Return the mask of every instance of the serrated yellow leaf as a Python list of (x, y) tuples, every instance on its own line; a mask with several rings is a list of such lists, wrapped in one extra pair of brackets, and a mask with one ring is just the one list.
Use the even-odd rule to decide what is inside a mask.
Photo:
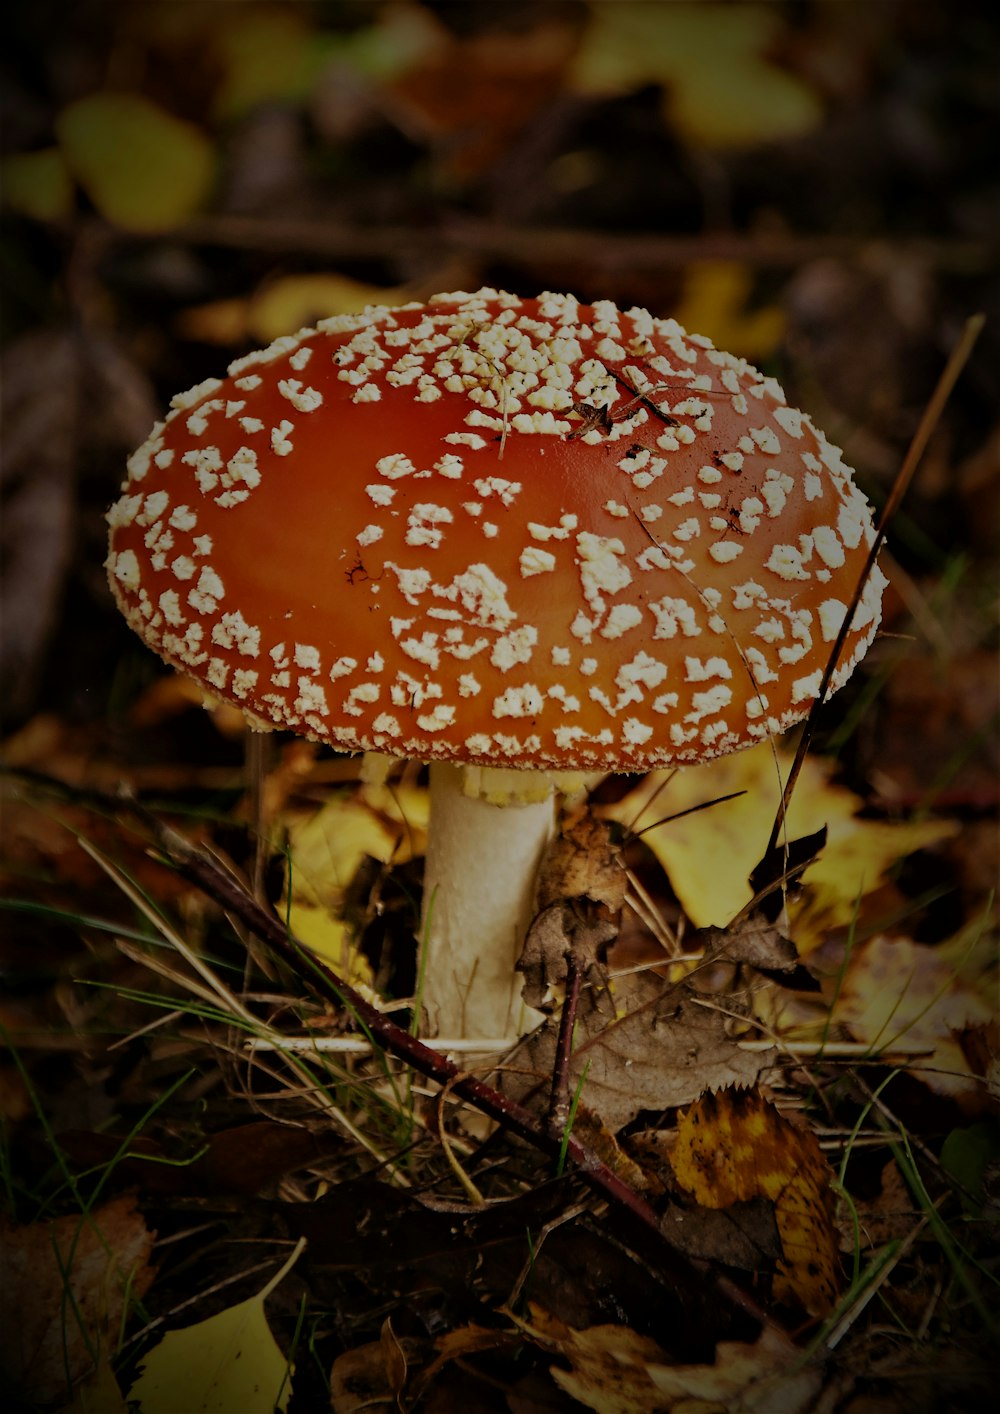
[(276, 1343), (266, 1319), (262, 1293), (192, 1326), (170, 1332), (146, 1357), (141, 1374), (129, 1391), (128, 1402), (138, 1405), (141, 1414), (219, 1414), (272, 1414), (286, 1409), (291, 1390), (288, 1362)]
[[(746, 794), (686, 818), (657, 825), (642, 836), (663, 865), (688, 917), (698, 927), (725, 926), (753, 897), (748, 877), (764, 854), (792, 755), (765, 743), (713, 762), (679, 771), (661, 791), (669, 772), (655, 771), (608, 813), (636, 828), (735, 791)], [(826, 826), (828, 831), (826, 848), (802, 876), (807, 887), (801, 900), (793, 904), (791, 935), (801, 955), (817, 944), (824, 929), (849, 924), (859, 897), (878, 888), (889, 865), (956, 832), (953, 822), (929, 820), (895, 823), (857, 819), (863, 801), (846, 788), (831, 783), (832, 763), (815, 756), (807, 758), (794, 792), (787, 820), (789, 838), (807, 836)], [(659, 789), (649, 814), (641, 813)]]
[(49, 148), (37, 152), (13, 154), (3, 159), (0, 165), (0, 187), (5, 205), (10, 209), (37, 220), (54, 221), (67, 217), (73, 209), (74, 201), (73, 185), (62, 154), (58, 148)]
[(186, 220), (204, 201), (214, 176), (215, 156), (211, 141), (196, 126), (173, 115), (138, 94), (107, 92), (93, 94), (66, 107), (56, 119), (57, 134), (67, 165), (99, 211), (113, 223), (128, 231), (145, 232), (168, 230)]
[(729, 1090), (702, 1095), (680, 1119), (670, 1161), (676, 1182), (703, 1207), (718, 1210), (759, 1197), (772, 1201), (783, 1253), (776, 1270), (775, 1295), (778, 1300), (793, 1298), (812, 1315), (826, 1315), (834, 1304), (839, 1286), (838, 1235), (834, 1220), (831, 1181), (833, 1175), (811, 1130), (797, 1128), (757, 1091)]

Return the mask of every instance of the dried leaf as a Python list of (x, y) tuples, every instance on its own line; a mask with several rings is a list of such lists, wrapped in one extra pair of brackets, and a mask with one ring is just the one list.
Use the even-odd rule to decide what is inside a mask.
[[(686, 991), (649, 972), (614, 980), (613, 990), (586, 988), (581, 994), (573, 1053), (570, 1061), (571, 1091), (586, 1076), (581, 1098), (611, 1132), (631, 1122), (643, 1109), (658, 1110), (687, 1104), (707, 1088), (718, 1088), (737, 1083), (750, 1084), (773, 1062), (774, 1052), (745, 1052), (727, 1032), (726, 1018), (713, 1008), (699, 1005)], [(537, 1074), (552, 1074), (558, 1023), (553, 1018), (526, 1040), (517, 1055)]]
[(833, 1011), (834, 1021), (846, 1027), (854, 1038), (871, 1046), (892, 1049), (893, 1044), (928, 1053), (910, 1062), (907, 1070), (934, 1091), (976, 1105), (985, 1101), (984, 1087), (971, 1070), (962, 1048), (960, 1034), (967, 1025), (990, 1022), (996, 1011), (989, 1001), (966, 984), (935, 948), (913, 942), (906, 938), (876, 935), (854, 950)]
[(834, 1305), (839, 1285), (838, 1239), (834, 1219), (830, 1169), (812, 1132), (794, 1125), (756, 1091), (729, 1090), (702, 1096), (681, 1119), (670, 1161), (677, 1183), (703, 1207), (720, 1209), (761, 1196), (772, 1201), (784, 1255), (777, 1265), (775, 1296), (780, 1301), (793, 1300), (812, 1315), (825, 1315)]
[(698, 1414), (806, 1414), (820, 1388), (822, 1375), (780, 1331), (766, 1326), (755, 1344), (720, 1342), (713, 1365), (674, 1365), (651, 1339), (627, 1328), (605, 1325), (576, 1330), (532, 1304), (529, 1322), (517, 1322), (527, 1338), (568, 1363), (569, 1369), (551, 1366), (553, 1380), (576, 1400), (598, 1414)]
[[(745, 794), (685, 818), (656, 825), (642, 835), (663, 865), (689, 918), (699, 927), (723, 926), (753, 898), (748, 878), (765, 851), (791, 757), (766, 743), (708, 764), (682, 770), (661, 790), (668, 773), (656, 771), (606, 813), (642, 828), (641, 812), (657, 792), (653, 820), (740, 790)], [(827, 826), (827, 847), (803, 875), (805, 890), (801, 899), (792, 902), (790, 934), (802, 956), (815, 947), (826, 929), (850, 924), (859, 896), (875, 891), (891, 863), (956, 833), (953, 822), (929, 820), (889, 823), (856, 818), (864, 802), (847, 789), (831, 782), (832, 764), (816, 756), (807, 758), (792, 798), (787, 821), (789, 838), (806, 837)]]
[(805, 1414), (814, 1407), (813, 1402), (822, 1385), (822, 1372), (812, 1364), (804, 1361), (802, 1354), (787, 1338), (773, 1327), (765, 1327), (755, 1345), (723, 1341), (716, 1347), (716, 1360), (712, 1366), (652, 1366), (650, 1376), (656, 1388), (667, 1400), (663, 1407), (687, 1414)]
[(620, 911), (624, 903), (627, 880), (618, 847), (611, 843), (609, 824), (586, 813), (566, 825), (547, 851), (541, 867), (537, 887), (539, 910), (559, 900), (585, 897), (601, 903), (614, 912)]
[(661, 1230), (671, 1245), (699, 1260), (718, 1262), (744, 1271), (757, 1273), (772, 1268), (781, 1255), (782, 1249), (773, 1204), (767, 1199), (756, 1197), (743, 1202), (733, 1203), (723, 1209), (694, 1206), (684, 1208), (672, 1203), (660, 1217)]
[(9, 1387), (16, 1388), (28, 1403), (45, 1403), (67, 1394), (67, 1387), (94, 1369), (94, 1353), (107, 1352), (117, 1340), (126, 1301), (141, 1298), (154, 1277), (149, 1261), (154, 1239), (131, 1196), (121, 1196), (86, 1215), (75, 1215), (21, 1227), (4, 1221), (0, 1225), (0, 1368)]
[(211, 142), (199, 129), (139, 95), (120, 92), (94, 93), (67, 106), (57, 118), (56, 128), (67, 165), (100, 212), (113, 223), (130, 232), (166, 231), (180, 224), (198, 208), (206, 196), (214, 174), (215, 156)]
[(578, 966), (589, 971), (590, 986), (604, 986), (603, 955), (607, 945), (617, 936), (617, 924), (600, 917), (597, 908), (583, 899), (568, 903), (557, 902), (544, 909), (532, 922), (517, 967), (524, 975), (523, 998), (527, 1005), (543, 1011), (552, 1009), (556, 986), (565, 981), (567, 973), (567, 955), (571, 950), (576, 954)]
[(529, 1323), (517, 1323), (529, 1338), (569, 1362), (570, 1370), (551, 1366), (551, 1375), (558, 1385), (583, 1405), (602, 1414), (658, 1414), (671, 1406), (657, 1398), (656, 1388), (650, 1374), (650, 1366), (667, 1361), (664, 1352), (652, 1339), (626, 1327), (603, 1325), (577, 1330), (532, 1303)]

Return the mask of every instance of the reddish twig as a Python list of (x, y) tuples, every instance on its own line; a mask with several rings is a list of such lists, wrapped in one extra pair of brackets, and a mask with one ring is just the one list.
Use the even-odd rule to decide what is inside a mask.
[(954, 386), (968, 359), (986, 318), (979, 314), (967, 319), (961, 338), (949, 357), (912, 440), (883, 509), (873, 541), (850, 603), (828, 657), (816, 699), (803, 728), (774, 822), (764, 858), (768, 857), (774, 849), (783, 828), (792, 794), (812, 739), (818, 712), (825, 702), (832, 678), (865, 587), (894, 516), (911, 482)]

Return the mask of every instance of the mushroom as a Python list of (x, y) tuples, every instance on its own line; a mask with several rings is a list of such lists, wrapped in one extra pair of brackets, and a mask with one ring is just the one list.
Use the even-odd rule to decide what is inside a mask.
[[(423, 929), (426, 1030), (449, 1037), (503, 1038), (525, 1026), (514, 967), (532, 908), (533, 876), (553, 827), (552, 772), (630, 771), (705, 760), (786, 730), (810, 710), (874, 536), (869, 507), (839, 453), (804, 414), (787, 406), (778, 383), (667, 318), (549, 293), (530, 299), (487, 289), (331, 318), (234, 361), (225, 380), (210, 379), (180, 396), (128, 464), (128, 477), (110, 513), (109, 583), (130, 624), (163, 658), (245, 712), (251, 725), (285, 728), (343, 749), (430, 761), (431, 816)], [(854, 615), (831, 684), (839, 688), (867, 649), (878, 627), (884, 578), (874, 570)]]

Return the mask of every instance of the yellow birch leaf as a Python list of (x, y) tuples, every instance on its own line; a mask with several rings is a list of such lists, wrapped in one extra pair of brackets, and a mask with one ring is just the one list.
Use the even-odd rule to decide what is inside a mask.
[(775, 1297), (780, 1301), (793, 1299), (812, 1315), (824, 1315), (834, 1306), (839, 1286), (838, 1235), (834, 1219), (830, 1169), (811, 1130), (797, 1128), (755, 1090), (730, 1090), (706, 1093), (688, 1109), (679, 1122), (670, 1160), (676, 1182), (704, 1208), (721, 1209), (759, 1197), (772, 1201), (784, 1256), (776, 1268)]
[(144, 1359), (141, 1374), (128, 1392), (129, 1405), (137, 1405), (141, 1414), (212, 1414), (272, 1414), (276, 1409), (284, 1414), (291, 1392), (291, 1368), (274, 1339), (266, 1318), (264, 1302), (296, 1260), (305, 1242), (300, 1242), (287, 1263), (262, 1292), (197, 1324), (170, 1332)]
[(62, 153), (58, 148), (50, 148), (35, 152), (11, 154), (0, 163), (0, 183), (4, 204), (12, 210), (40, 221), (55, 221), (66, 218), (72, 212), (74, 203), (73, 185)]
[(268, 283), (248, 297), (217, 300), (188, 309), (178, 316), (177, 328), (184, 337), (229, 346), (250, 340), (268, 343), (279, 336), (337, 314), (361, 312), (367, 305), (379, 303), (391, 304), (405, 301), (407, 294), (403, 289), (374, 286), (334, 273), (283, 276)]
[(213, 36), (215, 49), (224, 69), (224, 77), (215, 98), (214, 109), (217, 118), (230, 121), (265, 101), (302, 99), (308, 95), (319, 74), (325, 57), (323, 47), (298, 8), (285, 5), (232, 5), (218, 12), (222, 20)]
[[(752, 899), (748, 876), (764, 854), (792, 756), (766, 743), (701, 766), (681, 769), (662, 790), (669, 773), (657, 770), (607, 813), (641, 830), (650, 822), (740, 790), (746, 794), (680, 820), (659, 824), (642, 835), (664, 867), (687, 915), (697, 927), (724, 926)], [(802, 900), (793, 905), (791, 935), (802, 955), (819, 943), (823, 930), (849, 924), (859, 897), (878, 888), (889, 865), (954, 833), (957, 827), (949, 821), (881, 822), (856, 818), (863, 802), (849, 790), (830, 781), (833, 766), (821, 757), (807, 757), (791, 800), (788, 816), (788, 838), (807, 836), (827, 826), (826, 848), (802, 876), (807, 887)], [(655, 794), (649, 813), (643, 813)]]
[(752, 275), (744, 264), (734, 261), (697, 261), (686, 267), (681, 301), (672, 314), (682, 326), (708, 336), (717, 346), (758, 363), (766, 361), (773, 353), (784, 332), (786, 317), (778, 306), (766, 306), (754, 311), (745, 311), (752, 289)]
[(139, 95), (121, 92), (96, 93), (67, 106), (58, 116), (55, 127), (67, 165), (100, 212), (113, 223), (126, 230), (140, 232), (165, 231), (185, 221), (204, 201), (214, 177), (215, 156), (212, 144), (201, 130)]
[(607, 94), (626, 92), (652, 82), (664, 85), (666, 117), (691, 141), (711, 148), (739, 147), (806, 133), (820, 121), (823, 111), (817, 94), (797, 76), (764, 58), (784, 21), (774, 6), (750, 3), (649, 5), (639, 0), (620, 0), (615, 4), (597, 5), (572, 68), (573, 85), (584, 92)]

